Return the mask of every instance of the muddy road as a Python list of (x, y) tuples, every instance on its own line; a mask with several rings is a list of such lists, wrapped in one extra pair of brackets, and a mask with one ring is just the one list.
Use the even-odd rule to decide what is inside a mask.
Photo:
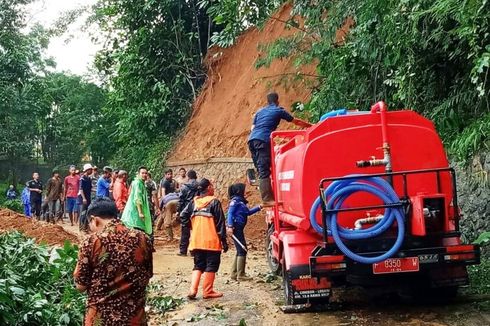
[[(394, 296), (382, 296), (374, 299), (360, 289), (347, 292), (338, 292), (336, 303), (322, 311), (294, 314), (284, 314), (279, 307), (284, 304), (281, 278), (271, 279), (265, 257), (260, 251), (252, 251), (248, 260), (248, 272), (254, 277), (253, 281), (239, 283), (229, 280), (229, 270), (234, 252), (233, 247), (229, 252), (223, 255), (222, 262), (215, 286), (217, 290), (222, 291), (225, 295), (220, 299), (203, 300), (200, 288), (198, 300), (190, 302), (186, 301), (175, 311), (168, 312), (163, 318), (152, 317), (151, 325), (283, 325), (405, 325), (436, 326), (448, 325), (477, 326), (490, 325), (490, 296), (473, 296), (462, 294), (451, 303), (425, 304), (398, 299)], [(166, 294), (175, 297), (185, 297), (189, 286), (189, 279), (193, 264), (191, 257), (177, 257), (177, 244), (164, 244), (160, 243), (154, 257), (154, 281), (163, 285)]]
[[(222, 263), (214, 287), (225, 294), (222, 298), (206, 300), (202, 300), (202, 288), (199, 289), (198, 300), (189, 302), (185, 299), (176, 310), (157, 315), (151, 314), (150, 325), (154, 326), (159, 325), (272, 325), (284, 326), (291, 325), (310, 325), (367, 326), (371, 325), (390, 326), (483, 326), (490, 325), (490, 294), (482, 295), (471, 295), (464, 292), (451, 302), (429, 304), (403, 300), (395, 296), (375, 296), (360, 289), (342, 290), (334, 292), (334, 304), (320, 311), (292, 314), (284, 314), (279, 308), (284, 304), (282, 282), (281, 277), (273, 278), (269, 271), (265, 256), (260, 249), (263, 245), (257, 236), (250, 244), (250, 251), (248, 261), (248, 273), (254, 277), (253, 281), (239, 283), (228, 279), (231, 261), (235, 254), (234, 248), (222, 256)], [(151, 282), (163, 288), (158, 293), (176, 298), (185, 298), (189, 287), (190, 274), (193, 266), (192, 257), (181, 257), (176, 255), (178, 242), (170, 243), (163, 241), (162, 234), (156, 234), (156, 251), (154, 255), (154, 276)], [(72, 227), (66, 222), (60, 226), (72, 235), (80, 237), (77, 227)]]

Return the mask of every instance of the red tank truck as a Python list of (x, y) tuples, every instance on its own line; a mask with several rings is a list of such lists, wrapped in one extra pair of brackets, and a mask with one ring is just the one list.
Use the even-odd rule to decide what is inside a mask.
[(462, 244), (459, 229), (460, 211), (458, 205), (454, 170), (450, 167), (441, 141), (431, 121), (410, 110), (388, 112), (385, 103), (379, 101), (367, 112), (348, 112), (344, 115), (327, 118), (306, 130), (273, 132), (271, 139), (283, 138), (282, 144), (272, 149), (272, 175), (276, 204), (268, 213), (267, 256), (270, 267), (275, 272), (283, 275), (285, 298), (288, 305), (322, 302), (326, 304), (334, 287), (356, 285), (394, 290), (415, 289), (444, 296), (455, 295), (459, 286), (468, 284), (467, 265), (479, 264), (479, 246)]

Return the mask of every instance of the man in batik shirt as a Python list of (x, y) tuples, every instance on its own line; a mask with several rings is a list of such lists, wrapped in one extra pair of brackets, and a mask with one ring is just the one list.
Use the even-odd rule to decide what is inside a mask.
[(87, 291), (88, 297), (84, 322), (84, 326), (101, 325), (109, 326), (136, 325), (147, 325), (147, 320), (145, 312), (146, 294), (146, 287), (152, 275), (152, 248), (148, 237), (144, 232), (133, 229), (129, 229), (122, 224), (116, 218), (118, 212), (115, 203), (108, 198), (97, 198), (88, 209), (87, 216), (92, 234), (85, 240), (80, 248), (78, 260), (74, 275), (76, 286), (81, 291)]

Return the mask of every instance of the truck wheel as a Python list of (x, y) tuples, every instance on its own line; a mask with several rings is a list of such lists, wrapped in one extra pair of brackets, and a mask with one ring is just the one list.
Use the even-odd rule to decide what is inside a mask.
[(274, 231), (274, 224), (270, 224), (267, 231), (265, 245), (267, 259), (269, 267), (273, 274), (280, 275), (282, 268), (280, 263), (273, 255), (273, 243), (270, 238)]
[(286, 305), (290, 305), (303, 304), (307, 303), (308, 300), (304, 299), (295, 299), (293, 295), (292, 285), (291, 282), (291, 278), (289, 274), (286, 270), (284, 266), (282, 268), (283, 286), (284, 290), (284, 294)]

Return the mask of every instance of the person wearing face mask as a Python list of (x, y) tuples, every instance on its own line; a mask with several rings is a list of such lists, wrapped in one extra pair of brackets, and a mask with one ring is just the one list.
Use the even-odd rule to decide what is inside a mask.
[(221, 252), (227, 253), (228, 247), (226, 233), (225, 218), (221, 203), (214, 195), (214, 191), (213, 186), (209, 180), (202, 178), (198, 184), (198, 194), (183, 210), (180, 215), (183, 223), (191, 223), (191, 231), (189, 248), (194, 258), (194, 266), (192, 274), (190, 290), (188, 296), (189, 299), (195, 299), (197, 294), (201, 276), (203, 276), (203, 299), (222, 297), (223, 294), (214, 290), (215, 275), (219, 268), (221, 260)]
[(91, 233), (82, 244), (79, 250), (78, 260), (74, 273), (74, 279), (77, 289), (82, 292), (87, 292), (87, 300), (84, 325), (147, 325), (147, 319), (145, 311), (146, 297), (146, 288), (153, 274), (152, 255), (152, 246), (148, 237), (144, 232), (126, 227), (117, 219), (118, 210), (114, 202), (106, 197), (95, 198), (87, 211), (87, 216)]

